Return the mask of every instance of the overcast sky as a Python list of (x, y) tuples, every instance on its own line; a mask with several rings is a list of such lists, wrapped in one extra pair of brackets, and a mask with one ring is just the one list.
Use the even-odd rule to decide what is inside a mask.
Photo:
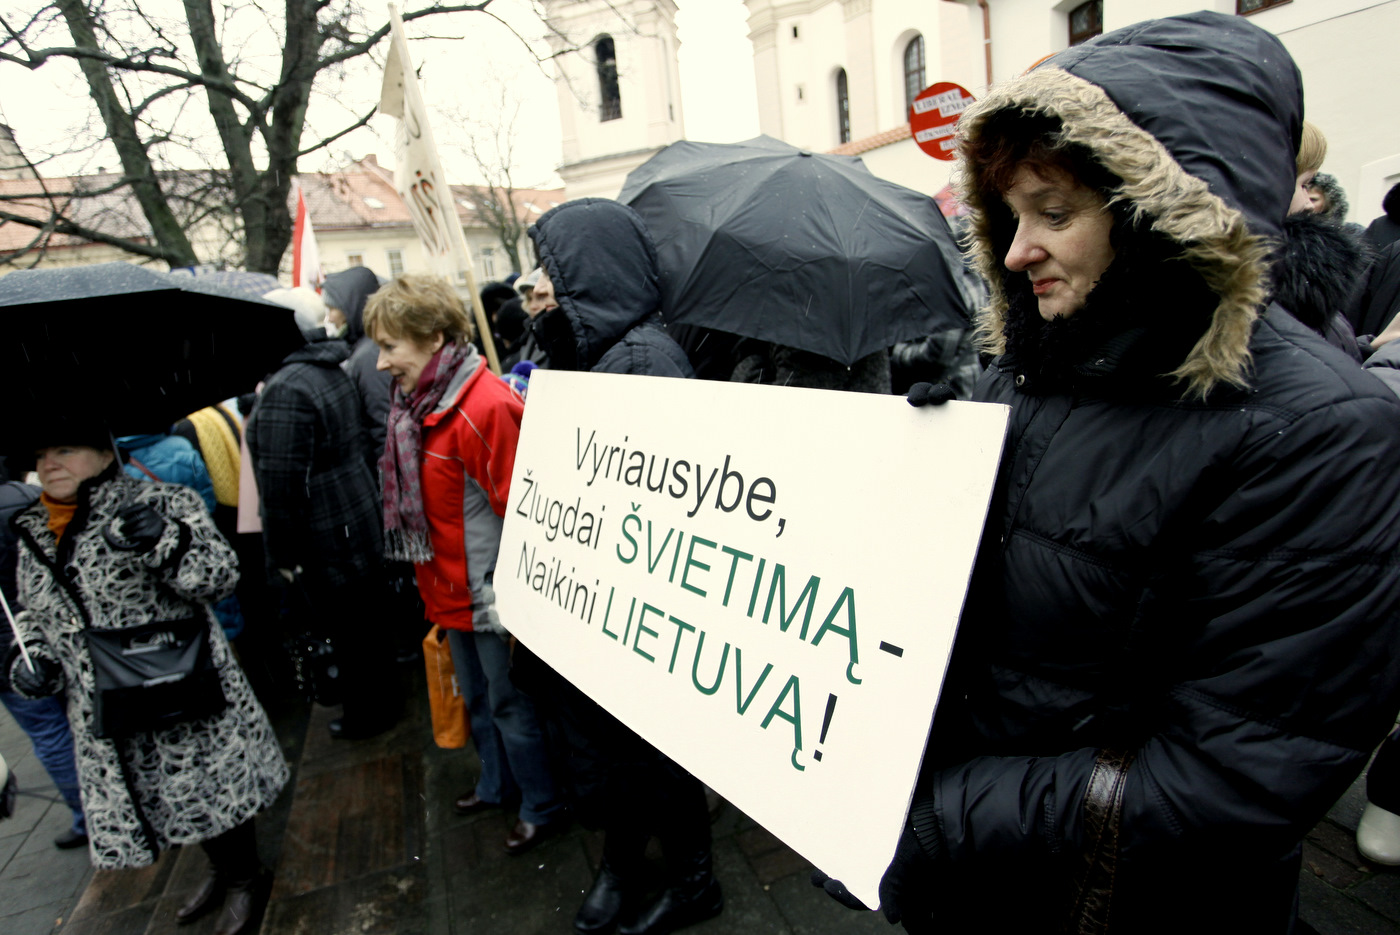
[[(555, 169), (561, 156), (557, 101), (552, 81), (506, 28), (471, 13), (455, 17), (452, 28), (409, 24), (409, 36), (424, 30), (454, 38), (410, 42), (411, 51), (422, 72), (424, 96), (434, 114), (434, 128), (448, 173), (455, 180), (474, 181), (471, 163), (461, 153), (467, 123), (496, 109), (502, 83), (521, 106), (516, 125), (516, 185), (559, 185)], [(741, 0), (677, 0), (682, 98), (688, 138), (727, 143), (758, 134), (751, 47), (747, 37), (747, 11)], [(0, 120), (11, 126), (21, 146), (34, 153), (56, 150), (89, 113), (85, 87), (69, 64), (55, 59), (35, 72), (7, 64), (0, 67)], [(377, 70), (347, 74), (332, 97), (313, 97), (307, 126), (324, 133), (348, 125), (377, 102), (381, 73)], [(370, 126), (337, 141), (328, 152), (302, 158), (302, 171), (324, 170), (374, 151), (383, 163), (392, 163), (394, 119), (376, 115)], [(492, 7), (529, 39), (543, 32), (530, 14), (527, 0), (500, 0)], [(117, 165), (114, 152), (70, 158), (45, 166), (46, 175), (74, 174)], [(33, 1), (0, 0), (0, 9), (9, 23), (33, 8)], [(140, 0), (142, 11), (179, 15), (179, 0)], [(245, 27), (251, 37), (266, 35), (266, 25), (253, 21)], [(238, 51), (246, 58), (255, 59), (256, 37)], [(275, 62), (275, 50), (267, 49), (267, 61)]]

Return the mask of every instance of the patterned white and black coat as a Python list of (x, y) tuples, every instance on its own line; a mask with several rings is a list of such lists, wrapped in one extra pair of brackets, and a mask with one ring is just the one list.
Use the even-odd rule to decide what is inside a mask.
[[(150, 865), (161, 848), (205, 841), (235, 827), (270, 804), (288, 779), (288, 768), (267, 717), (207, 607), (231, 592), (239, 576), (236, 555), (215, 528), (197, 493), (179, 485), (139, 482), (117, 473), (115, 466), (79, 487), (77, 510), (59, 544), (47, 526), (48, 513), (40, 503), (16, 515), (11, 522), (19, 536), (18, 589), (24, 608), (16, 621), (30, 653), (58, 660), (62, 668), (93, 864), (100, 869)], [(82, 631), (84, 627), (121, 628), (197, 615), (209, 618), (212, 655), (229, 705), (220, 715), (118, 740), (94, 737), (94, 670)], [(155, 549), (142, 554), (114, 549), (101, 534), (117, 509), (129, 500), (150, 503), (168, 522)]]

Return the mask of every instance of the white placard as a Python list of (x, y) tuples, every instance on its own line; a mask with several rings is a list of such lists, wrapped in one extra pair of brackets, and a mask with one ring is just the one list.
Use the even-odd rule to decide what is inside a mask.
[(525, 644), (602, 706), (872, 907), (907, 813), (995, 477), (1008, 411), (1000, 405), (957, 403), (915, 409), (899, 397), (677, 379), (538, 371), (532, 376), (494, 582), (501, 621)]

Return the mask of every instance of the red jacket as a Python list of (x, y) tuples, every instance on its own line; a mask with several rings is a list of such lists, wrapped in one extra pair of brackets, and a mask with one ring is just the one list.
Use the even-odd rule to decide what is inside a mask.
[(524, 402), (476, 356), (463, 367), (478, 364), (457, 390), (449, 387), (438, 408), (424, 419), (422, 470), (421, 476), (423, 501), (434, 558), (415, 566), (418, 586), (430, 621), (446, 629), (473, 630), (474, 613), (494, 605), (494, 593), (489, 583), (493, 575), (510, 485)]

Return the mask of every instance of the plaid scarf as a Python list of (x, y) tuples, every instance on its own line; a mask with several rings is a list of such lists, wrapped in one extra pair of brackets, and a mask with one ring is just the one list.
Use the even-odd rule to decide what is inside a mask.
[(468, 376), (479, 364), (478, 355), (470, 344), (446, 343), (424, 366), (414, 390), (406, 397), (395, 382), (391, 410), (388, 417), (386, 446), (379, 462), (383, 491), (385, 555), (391, 559), (422, 563), (433, 559), (433, 551), (422, 500), (421, 469), (423, 419), (437, 408), (449, 387), (462, 384), (456, 377), (465, 366)]

